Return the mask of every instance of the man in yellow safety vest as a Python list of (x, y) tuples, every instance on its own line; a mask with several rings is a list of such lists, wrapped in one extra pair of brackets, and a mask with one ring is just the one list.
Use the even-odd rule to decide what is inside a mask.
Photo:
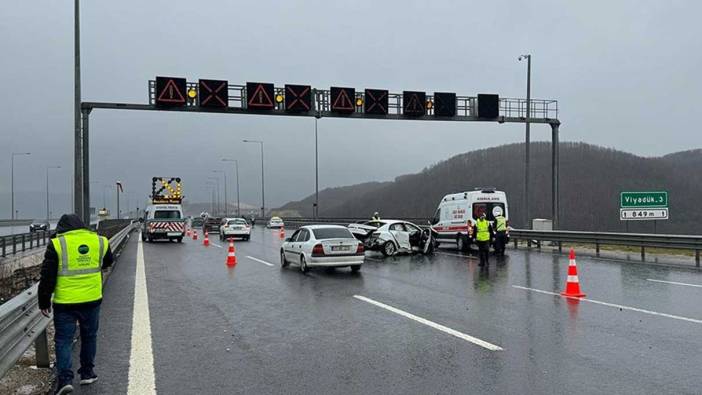
[(480, 263), (478, 265), (482, 267), (489, 264), (489, 248), (491, 243), (493, 231), (492, 227), (486, 217), (485, 212), (482, 212), (476, 222), (474, 231), (473, 233), (478, 246)]
[(72, 383), (74, 374), (72, 368), (72, 346), (77, 323), (79, 323), (81, 344), (79, 373), (81, 377), (80, 384), (90, 384), (98, 380), (94, 370), (94, 360), (96, 352), (96, 340), (99, 321), (99, 311), (102, 298), (102, 270), (113, 264), (113, 256), (107, 239), (88, 229), (76, 214), (66, 214), (61, 217), (56, 228), (56, 235), (47, 246), (41, 270), (41, 277), (38, 291), (39, 307), (44, 315), (49, 317), (52, 311), (52, 293), (53, 295), (53, 318), (55, 329), (55, 344), (57, 379), (56, 394), (65, 394), (73, 391)]
[(495, 254), (497, 255), (504, 256), (507, 239), (507, 223), (506, 219), (503, 215), (501, 207), (496, 207), (494, 212), (495, 216)]

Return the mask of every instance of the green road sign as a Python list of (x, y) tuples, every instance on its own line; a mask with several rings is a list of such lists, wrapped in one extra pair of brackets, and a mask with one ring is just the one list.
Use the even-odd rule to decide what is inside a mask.
[(620, 197), (620, 208), (668, 208), (668, 193), (665, 191), (653, 191), (651, 192), (621, 192)]

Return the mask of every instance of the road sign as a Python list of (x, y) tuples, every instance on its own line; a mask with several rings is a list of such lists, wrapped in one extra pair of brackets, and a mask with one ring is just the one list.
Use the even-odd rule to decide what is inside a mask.
[(478, 108), (478, 117), (482, 118), (491, 119), (499, 117), (499, 95), (493, 94), (477, 94)]
[(330, 87), (330, 91), (331, 111), (337, 113), (344, 113), (346, 114), (354, 112), (355, 108), (354, 106), (355, 96), (355, 88), (334, 87)]
[(164, 77), (156, 77), (156, 92), (155, 90), (156, 106), (172, 107), (183, 106), (186, 104), (186, 78)]
[(665, 220), (669, 219), (669, 208), (620, 208), (620, 220)]
[(246, 86), (247, 94), (247, 108), (257, 110), (270, 110), (274, 109), (274, 103), (273, 99), (274, 95), (274, 85), (270, 83), (247, 82)]
[(388, 115), (388, 90), (370, 89), (365, 89), (364, 111), (366, 114), (383, 115)]
[(311, 86), (307, 85), (285, 85), (285, 110), (289, 112), (306, 112), (311, 110)]
[(434, 92), (434, 115), (444, 117), (452, 117), (456, 115), (456, 93), (440, 92)]
[(623, 208), (668, 208), (668, 193), (665, 191), (652, 191), (650, 192), (621, 192), (620, 197), (620, 207)]
[(215, 80), (199, 79), (199, 106), (203, 107), (228, 108), (228, 81), (220, 80)]
[(426, 92), (407, 91), (403, 91), (403, 114), (410, 116), (420, 116), (425, 115), (426, 111)]

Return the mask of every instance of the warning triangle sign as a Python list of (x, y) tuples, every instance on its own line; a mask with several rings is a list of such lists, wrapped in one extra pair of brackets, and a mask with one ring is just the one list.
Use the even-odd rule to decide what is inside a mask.
[(334, 101), (332, 105), (332, 109), (337, 110), (341, 110), (352, 111), (354, 110), (354, 106), (353, 102), (349, 96), (346, 89), (341, 89), (338, 95)]
[(248, 107), (259, 108), (265, 108), (269, 109), (275, 107), (271, 96), (264, 85), (265, 84), (257, 84), (253, 94), (249, 96), (248, 101)]
[(183, 93), (180, 90), (173, 79), (169, 79), (164, 87), (161, 91), (157, 98), (157, 102), (161, 103), (180, 104), (184, 104), (186, 100)]
[(405, 108), (405, 111), (409, 113), (414, 113), (412, 114), (424, 112), (423, 103), (420, 103), (417, 95), (410, 95), (410, 99), (408, 103)]

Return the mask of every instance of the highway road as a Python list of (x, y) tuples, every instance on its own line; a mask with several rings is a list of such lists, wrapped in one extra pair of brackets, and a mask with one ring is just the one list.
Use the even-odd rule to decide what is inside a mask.
[(311, 393), (325, 394), (544, 393), (699, 393), (702, 383), (699, 368), (702, 364), (702, 274), (692, 270), (582, 258), (577, 259), (581, 284), (589, 299), (574, 302), (552, 294), (563, 289), (568, 263), (567, 255), (509, 250), (506, 258), (481, 271), (475, 258), (440, 249), (434, 256), (403, 256), (385, 259), (370, 252), (361, 273), (353, 274), (347, 269), (317, 269), (304, 276), (295, 266), (281, 269), (278, 256), (280, 241), (277, 232), (256, 228), (250, 242), (236, 242), (238, 263), (233, 269), (224, 265), (228, 249), (216, 239), (208, 249), (197, 242), (147, 244), (131, 239), (107, 285), (102, 311), (96, 370), (100, 378), (94, 385), (75, 389), (78, 394), (132, 394)]

